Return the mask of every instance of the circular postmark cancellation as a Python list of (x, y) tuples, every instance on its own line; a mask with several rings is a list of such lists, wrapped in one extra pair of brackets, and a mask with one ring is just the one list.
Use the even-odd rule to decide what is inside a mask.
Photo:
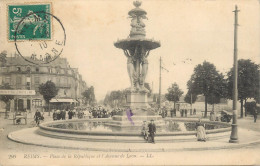
[[(25, 61), (38, 65), (41, 64), (46, 64), (51, 62), (58, 58), (62, 54), (65, 44), (66, 40), (66, 36), (65, 29), (59, 18), (50, 13), (42, 11), (38, 11), (36, 12), (32, 12), (23, 17), (19, 22), (16, 27), (14, 35), (15, 46), (18, 53)], [(32, 37), (26, 39), (22, 39), (19, 37), (24, 35)], [(52, 35), (50, 39), (41, 39), (45, 36), (49, 36)], [(52, 26), (45, 20), (49, 19)], [(35, 34), (38, 34), (37, 38), (34, 38)]]

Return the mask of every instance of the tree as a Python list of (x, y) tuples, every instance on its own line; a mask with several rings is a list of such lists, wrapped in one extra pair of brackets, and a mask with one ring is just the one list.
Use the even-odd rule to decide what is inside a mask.
[[(184, 98), (184, 100), (185, 102), (190, 104), (195, 103), (195, 102), (197, 99), (197, 95), (196, 94), (192, 94), (190, 93), (192, 92), (188, 91)], [(191, 94), (192, 96), (192, 102), (191, 99)]]
[[(255, 63), (248, 59), (241, 59), (239, 60), (238, 61), (238, 99), (240, 100), (241, 106), (241, 117), (243, 117), (243, 113), (244, 101), (246, 104), (247, 99), (252, 98), (254, 98), (257, 102), (259, 99), (259, 80), (260, 82), (259, 75), (260, 77), (259, 65), (255, 64)], [(228, 76), (227, 80), (228, 84), (228, 98), (232, 99), (233, 98), (232, 94), (233, 90), (233, 68), (231, 68), (227, 75)], [(245, 117), (246, 115), (246, 108), (245, 110)]]
[(106, 105), (110, 105), (111, 107), (115, 107), (124, 106), (126, 103), (126, 92), (124, 89), (123, 91), (119, 90), (114, 90), (116, 91), (113, 91), (107, 94), (104, 100), (104, 104)]
[(205, 97), (205, 112), (204, 117), (207, 117), (207, 104), (214, 104), (219, 102), (219, 97), (222, 96), (224, 97), (225, 88), (224, 84), (225, 84), (223, 75), (219, 73), (214, 65), (208, 62), (204, 61), (203, 64), (198, 65), (194, 68), (194, 72), (191, 77), (190, 81), (193, 83), (189, 86), (191, 86), (194, 93), (197, 94), (203, 94)]
[(213, 113), (214, 111), (214, 105), (220, 103), (221, 98), (225, 98), (227, 95), (227, 83), (225, 79), (224, 80), (224, 76), (223, 74), (219, 74), (215, 77), (213, 87), (209, 95), (208, 99), (208, 103), (212, 105), (213, 106), (212, 108)]
[[(184, 98), (184, 100), (185, 102), (190, 104), (194, 103), (197, 99), (197, 94), (196, 94), (194, 89), (193, 88), (193, 84), (192, 86), (193, 81), (190, 79), (187, 83), (188, 91)], [(191, 97), (192, 94), (192, 98)], [(192, 99), (192, 101), (190, 100)]]
[(7, 59), (7, 51), (2, 51), (0, 54), (0, 60), (1, 66), (5, 66), (6, 62), (7, 62), (6, 57)]
[(84, 98), (87, 104), (92, 105), (92, 107), (95, 103), (96, 99), (95, 98), (94, 87), (92, 86), (90, 87), (82, 93), (82, 95)]
[[(4, 102), (6, 105), (5, 110), (6, 108), (5, 114), (5, 118), (7, 118), (7, 112), (9, 107), (10, 109), (10, 100), (14, 99), (14, 96), (12, 95), (0, 95), (0, 100)], [(6, 83), (2, 85), (1, 84), (0, 89), (12, 89), (10, 85), (7, 83)]]
[(169, 101), (173, 101), (174, 103), (174, 108), (175, 110), (175, 106), (176, 102), (178, 102), (180, 98), (183, 93), (183, 92), (179, 87), (177, 84), (178, 83), (174, 83), (173, 85), (172, 83), (172, 86), (168, 88), (168, 92), (169, 93), (165, 94), (166, 99)]
[(59, 90), (56, 86), (55, 83), (52, 82), (52, 81), (48, 81), (44, 84), (41, 84), (39, 87), (39, 93), (41, 94), (48, 105), (49, 117), (50, 115), (50, 105), (49, 101), (57, 95)]

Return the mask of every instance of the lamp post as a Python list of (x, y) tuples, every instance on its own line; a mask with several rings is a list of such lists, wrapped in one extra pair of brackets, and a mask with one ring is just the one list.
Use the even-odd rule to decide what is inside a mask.
[(233, 73), (233, 107), (233, 114), (232, 125), (232, 129), (230, 138), (229, 142), (232, 143), (238, 143), (237, 128), (237, 103), (238, 95), (237, 86), (238, 70), (237, 53), (237, 25), (238, 27), (237, 19), (237, 15), (239, 11), (237, 8), (237, 6), (235, 6), (235, 11), (233, 11), (235, 14), (234, 32), (234, 56)]
[(193, 101), (192, 96), (192, 90), (193, 80), (191, 80), (191, 99), (190, 103), (191, 101), (191, 106), (190, 115), (192, 115), (192, 102), (193, 104), (192, 99)]

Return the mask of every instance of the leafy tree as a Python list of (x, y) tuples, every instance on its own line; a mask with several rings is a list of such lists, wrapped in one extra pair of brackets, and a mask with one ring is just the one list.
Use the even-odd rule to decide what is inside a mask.
[[(194, 89), (193, 88), (193, 84), (192, 86), (193, 81), (190, 79), (187, 83), (188, 91), (184, 98), (184, 100), (185, 102), (190, 104), (194, 103), (197, 99), (197, 94), (196, 94)], [(192, 96), (192, 102), (191, 99), (191, 94)]]
[(40, 85), (39, 88), (39, 92), (42, 96), (43, 94), (43, 97), (47, 104), (48, 104), (49, 114), (50, 116), (50, 108), (49, 110), (50, 105), (49, 101), (57, 95), (59, 90), (56, 86), (55, 83), (51, 82), (53, 81), (48, 81), (45, 83)]
[(165, 94), (166, 99), (169, 101), (173, 101), (174, 103), (174, 109), (175, 107), (176, 102), (178, 102), (180, 98), (183, 93), (183, 92), (179, 87), (177, 84), (178, 83), (174, 83), (173, 85), (172, 83), (172, 86), (168, 88), (168, 92), (169, 93)]
[(5, 66), (6, 62), (7, 62), (6, 57), (7, 59), (7, 51), (2, 51), (0, 54), (0, 58), (1, 66)]
[(95, 103), (96, 99), (95, 98), (94, 87), (92, 86), (90, 87), (82, 93), (82, 97), (83, 95), (87, 104), (88, 102), (88, 104), (93, 106)]
[(104, 104), (106, 105), (110, 105), (112, 107), (117, 107), (125, 105), (126, 101), (126, 91), (114, 90), (116, 91), (113, 91), (107, 94), (104, 100)]
[[(190, 104), (195, 103), (195, 102), (197, 99), (197, 95), (196, 94), (192, 94), (190, 93), (192, 92), (188, 91), (184, 98), (184, 100), (185, 102)], [(191, 100), (191, 94), (192, 96), (192, 103)]]
[[(4, 102), (6, 105), (5, 118), (7, 118), (7, 113), (9, 107), (10, 109), (10, 100), (14, 99), (14, 96), (12, 95), (0, 95), (0, 100)], [(2, 85), (1, 84), (0, 89), (4, 89), (9, 90), (7, 89), (12, 89), (11, 86), (7, 83), (6, 83)]]
[[(243, 113), (244, 101), (246, 104), (247, 99), (252, 98), (254, 98), (257, 102), (259, 99), (259, 88), (260, 90), (259, 84), (260, 80), (259, 78), (260, 74), (259, 65), (255, 64), (255, 63), (248, 59), (241, 59), (239, 60), (238, 61), (238, 99), (240, 100), (241, 106), (241, 117), (243, 117)], [(227, 75), (228, 76), (227, 80), (228, 84), (228, 95), (227, 93), (228, 98), (232, 99), (233, 98), (232, 94), (233, 90), (233, 68), (231, 68)], [(245, 110), (245, 117), (246, 115), (246, 111), (248, 110)]]
[[(214, 65), (208, 62), (204, 61), (203, 64), (200, 64), (198, 65), (194, 68), (194, 72), (190, 79), (192, 82), (192, 89), (195, 94), (203, 94), (205, 97), (205, 112), (204, 116), (207, 117), (207, 104), (209, 103), (211, 104), (220, 102), (219, 101), (219, 96), (224, 96), (224, 92), (223, 90), (225, 86), (223, 85), (225, 84), (223, 81), (223, 75), (219, 73)], [(221, 86), (221, 88), (218, 87)]]
[(227, 95), (227, 83), (225, 79), (224, 80), (224, 76), (223, 74), (219, 74), (215, 77), (213, 86), (212, 90), (209, 95), (208, 99), (208, 103), (212, 105), (213, 105), (212, 109), (213, 109), (212, 111), (214, 112), (214, 105), (220, 103), (221, 98), (225, 98)]

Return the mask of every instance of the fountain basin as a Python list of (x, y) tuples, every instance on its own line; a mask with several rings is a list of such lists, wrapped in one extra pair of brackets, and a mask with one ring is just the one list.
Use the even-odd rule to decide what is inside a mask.
[[(137, 130), (129, 132), (124, 130), (123, 128), (121, 129), (105, 124), (112, 120), (109, 118), (104, 118), (100, 119), (82, 119), (72, 120), (58, 121), (48, 122), (40, 124), (39, 128), (35, 133), (45, 136), (55, 138), (73, 140), (81, 140), (97, 142), (144, 142), (142, 135), (141, 130)], [(195, 128), (197, 120), (193, 119), (169, 119), (164, 120), (165, 124), (165, 129), (161, 130), (156, 133), (156, 141), (161, 142), (192, 141), (196, 141), (196, 133)], [(217, 139), (221, 138), (226, 137), (230, 134), (231, 125), (227, 123), (219, 122), (202, 121), (206, 126), (206, 133), (210, 139)], [(182, 129), (184, 125), (185, 129)]]

